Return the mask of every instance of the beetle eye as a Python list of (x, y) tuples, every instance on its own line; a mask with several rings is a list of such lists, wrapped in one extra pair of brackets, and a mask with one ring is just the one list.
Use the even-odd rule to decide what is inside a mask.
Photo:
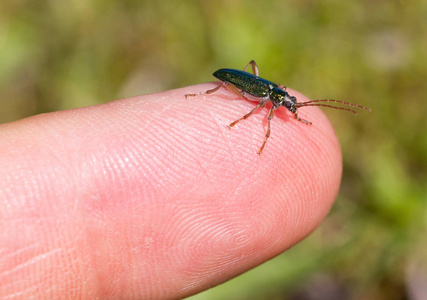
[(291, 102), (287, 101), (286, 100), (285, 105), (287, 108), (288, 108), (292, 106)]
[(292, 96), (290, 98), (293, 103), (296, 103), (296, 99), (297, 101), (296, 97)]

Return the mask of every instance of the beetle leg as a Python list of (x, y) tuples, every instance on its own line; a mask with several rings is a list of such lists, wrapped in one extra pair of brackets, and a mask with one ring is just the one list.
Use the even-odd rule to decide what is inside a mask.
[(258, 154), (261, 154), (266, 144), (269, 137), (270, 137), (271, 129), (271, 120), (272, 120), (274, 116), (274, 112), (275, 108), (274, 107), (270, 109), (269, 112), (267, 122), (268, 120), (268, 126), (264, 141), (261, 147), (258, 151)]
[(245, 98), (243, 94), (241, 93), (237, 87), (232, 84), (228, 82), (222, 82), (221, 84), (214, 88), (210, 90), (204, 91), (206, 92), (201, 92), (193, 94), (187, 94), (185, 95), (186, 99), (187, 99), (205, 94), (211, 94), (217, 91), (223, 86), (225, 86), (231, 91), (241, 98)]
[(221, 84), (214, 88), (210, 90), (208, 90), (205, 92), (201, 92), (193, 94), (187, 94), (185, 95), (186, 99), (198, 96), (204, 94), (210, 94), (216, 92), (220, 87), (224, 85), (224, 83)]
[(279, 83), (278, 88), (279, 88), (283, 90), (284, 91), (286, 91), (286, 86), (284, 86), (280, 84)]
[(232, 84), (228, 82), (224, 82), (223, 85), (225, 85), (227, 88), (238, 96), (242, 98), (246, 98), (244, 96), (238, 88)]
[(223, 87), (223, 84), (221, 84), (216, 87), (210, 90), (208, 90), (204, 93), (209, 94), (210, 94), (215, 92), (221, 88), (222, 85)]
[(266, 103), (267, 102), (260, 101), (255, 108), (250, 111), (250, 112), (246, 114), (242, 117), (233, 122), (228, 125), (230, 129), (234, 126), (239, 122), (242, 120), (246, 119), (254, 113), (257, 109), (261, 107), (265, 107)]
[(255, 76), (259, 76), (259, 72), (258, 67), (255, 61), (253, 60), (251, 60), (244, 69), (243, 71), (246, 71), (248, 69), (249, 65), (252, 65), (252, 69), (253, 73)]
[(295, 119), (305, 124), (310, 126), (311, 124), (312, 126), (312, 122), (308, 121), (309, 120), (302, 119), (298, 117), (298, 112), (295, 112), (294, 115)]

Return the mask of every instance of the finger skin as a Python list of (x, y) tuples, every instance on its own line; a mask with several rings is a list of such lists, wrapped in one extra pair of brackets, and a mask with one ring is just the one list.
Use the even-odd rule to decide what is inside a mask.
[[(278, 109), (272, 122), (271, 136), (261, 156), (256, 154), (265, 136), (267, 108), (260, 109), (249, 118), (230, 129), (226, 125), (250, 111), (256, 104), (239, 98), (223, 87), (213, 94), (187, 99), (183, 95), (212, 89), (218, 83), (208, 83), (170, 91), (120, 100), (101, 105), (40, 115), (0, 126), (0, 298), (25, 299), (36, 297), (51, 299), (175, 299), (185, 297), (221, 283), (281, 253), (302, 239), (315, 229), (328, 213), (339, 188), (342, 167), (340, 149), (331, 125), (321, 111), (315, 107), (300, 109), (299, 116), (312, 122), (312, 127), (295, 120), (284, 108)], [(288, 89), (300, 101), (308, 101), (303, 95)]]

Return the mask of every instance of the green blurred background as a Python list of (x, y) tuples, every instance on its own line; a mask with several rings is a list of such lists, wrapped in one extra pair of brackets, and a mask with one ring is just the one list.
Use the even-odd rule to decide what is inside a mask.
[(312, 235), (286, 253), (235, 279), (190, 299), (427, 299), (427, 208), (427, 104), (427, 1), (354, 0), (246, 1), (106, 1), (102, 0), (32, 1), (0, 1), (0, 124), (40, 113), (98, 104), (119, 98), (160, 91), (213, 80), (212, 72), (223, 67), (242, 69), (252, 58), (257, 61), (261, 76), (300, 91), (313, 99), (330, 98), (346, 100), (373, 108), (373, 113), (361, 111), (357, 117), (335, 110), (325, 110), (336, 130), (342, 145), (344, 168), (341, 191), (329, 217)]

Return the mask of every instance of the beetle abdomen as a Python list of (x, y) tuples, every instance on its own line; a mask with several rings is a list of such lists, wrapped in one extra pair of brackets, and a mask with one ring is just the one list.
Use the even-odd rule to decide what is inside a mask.
[(271, 87), (277, 87), (277, 84), (244, 71), (233, 69), (220, 69), (213, 73), (213, 76), (224, 82), (228, 82), (247, 93), (248, 93), (256, 97), (267, 97)]

